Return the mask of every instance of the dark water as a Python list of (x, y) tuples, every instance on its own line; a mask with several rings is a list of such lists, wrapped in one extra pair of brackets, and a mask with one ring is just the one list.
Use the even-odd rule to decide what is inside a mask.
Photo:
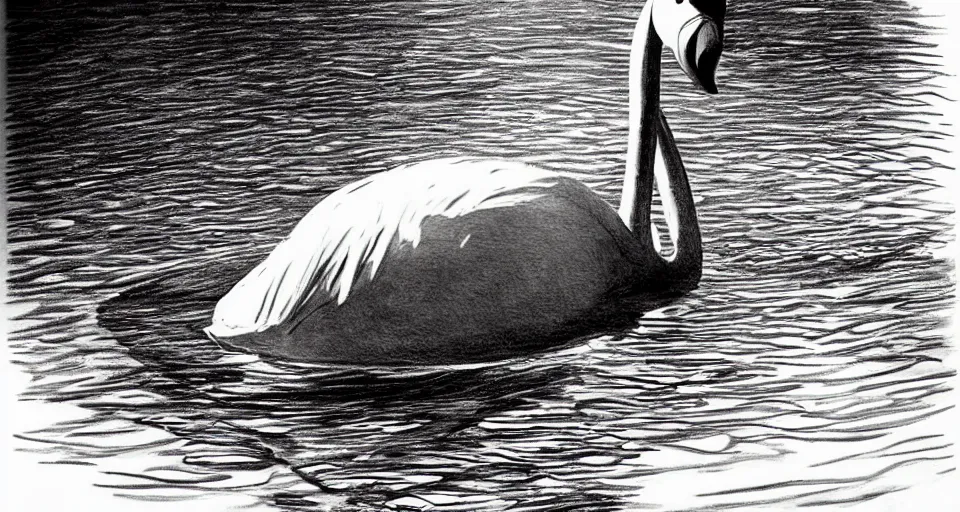
[(550, 510), (697, 509), (767, 504), (827, 506), (877, 498), (954, 469), (941, 418), (953, 369), (941, 361), (951, 350), (944, 326), (956, 293), (947, 259), (953, 208), (937, 198), (947, 140), (934, 104), (944, 92), (931, 85), (942, 62), (924, 42), (933, 25), (899, 0), (737, 1), (730, 5), (719, 97), (696, 94), (672, 63), (665, 63), (664, 104), (691, 174), (705, 238), (705, 276), (698, 291), (638, 319), (633, 329), (605, 334), (549, 353), (479, 367), (390, 369), (290, 365), (224, 353), (200, 334), (218, 297), (271, 249), (320, 198), (352, 180), (410, 161), (460, 155), (508, 157), (575, 175), (616, 203), (625, 147), (628, 43), (640, 2), (577, 1), (441, 2), (154, 2), (134, 8), (108, 2), (12, 4), (9, 17), (9, 234), (11, 298), (22, 311), (10, 336), (16, 362), (34, 377), (23, 398), (80, 405), (90, 415), (21, 434), (20, 446), (48, 462), (86, 464), (97, 483), (133, 500), (212, 498), (211, 506), (243, 496), (266, 508), (291, 510), (323, 503), (342, 509)]

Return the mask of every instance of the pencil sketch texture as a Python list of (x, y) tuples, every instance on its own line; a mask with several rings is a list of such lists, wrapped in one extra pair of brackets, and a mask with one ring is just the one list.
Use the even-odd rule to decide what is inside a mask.
[(13, 444), (45, 484), (87, 482), (119, 509), (394, 510), (540, 511), (836, 509), (848, 505), (880, 509), (955, 474), (950, 419), (955, 370), (947, 321), (955, 304), (953, 206), (942, 185), (954, 144), (941, 108), (946, 50), (928, 42), (946, 26), (902, 0), (642, 1), (583, 0), (205, 1), (8, 1), (8, 333), (11, 364), (29, 377), (17, 400), (40, 420), (14, 431)]

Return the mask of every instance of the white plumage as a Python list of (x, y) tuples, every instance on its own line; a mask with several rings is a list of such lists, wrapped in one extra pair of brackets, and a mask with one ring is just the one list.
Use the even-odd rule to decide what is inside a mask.
[(217, 305), (208, 333), (218, 339), (263, 331), (287, 321), (309, 301), (344, 303), (352, 291), (365, 285), (374, 278), (392, 243), (417, 247), (421, 240), (421, 225), (427, 218), (438, 216), (453, 219), (479, 210), (507, 207), (538, 198), (544, 189), (552, 187), (558, 175), (515, 162), (453, 158), (408, 165), (358, 181), (333, 193), (313, 208), (267, 258), (238, 283)]

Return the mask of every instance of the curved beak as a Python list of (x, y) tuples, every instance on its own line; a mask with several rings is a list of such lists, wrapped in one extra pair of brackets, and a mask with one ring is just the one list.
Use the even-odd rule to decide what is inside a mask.
[(675, 55), (680, 66), (691, 80), (698, 86), (708, 93), (714, 94), (718, 92), (715, 75), (723, 47), (723, 39), (721, 30), (713, 20), (703, 15), (699, 15), (687, 21), (678, 33), (678, 43), (675, 47)]

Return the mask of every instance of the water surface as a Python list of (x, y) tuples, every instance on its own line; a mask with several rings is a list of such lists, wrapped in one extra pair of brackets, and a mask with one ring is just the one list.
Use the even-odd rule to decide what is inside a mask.
[(673, 63), (665, 60), (664, 105), (691, 175), (703, 230), (706, 270), (699, 290), (635, 320), (633, 325), (542, 354), (477, 367), (397, 369), (295, 365), (224, 352), (201, 334), (220, 295), (266, 254), (319, 199), (347, 183), (405, 162), (464, 155), (511, 158), (562, 172), (586, 182), (613, 204), (618, 201), (626, 134), (626, 83), (629, 40), (641, 3), (604, 1), (164, 2), (133, 7), (113, 2), (12, 4), (9, 17), (9, 198), (10, 296), (24, 312), (10, 335), (15, 362), (34, 377), (22, 398), (74, 404), (91, 414), (20, 434), (19, 446), (46, 462), (86, 465), (97, 483), (130, 500), (207, 498), (223, 504), (240, 497), (267, 509), (294, 510), (332, 503), (339, 510), (413, 509), (468, 510), (695, 510), (761, 506), (824, 506), (879, 499), (955, 468), (940, 416), (954, 370), (941, 361), (951, 348), (943, 326), (956, 290), (944, 249), (951, 241), (952, 206), (936, 198), (949, 144), (934, 104), (945, 92), (932, 86), (943, 62), (924, 41), (936, 24), (898, 0), (731, 1), (718, 97), (699, 95)]

